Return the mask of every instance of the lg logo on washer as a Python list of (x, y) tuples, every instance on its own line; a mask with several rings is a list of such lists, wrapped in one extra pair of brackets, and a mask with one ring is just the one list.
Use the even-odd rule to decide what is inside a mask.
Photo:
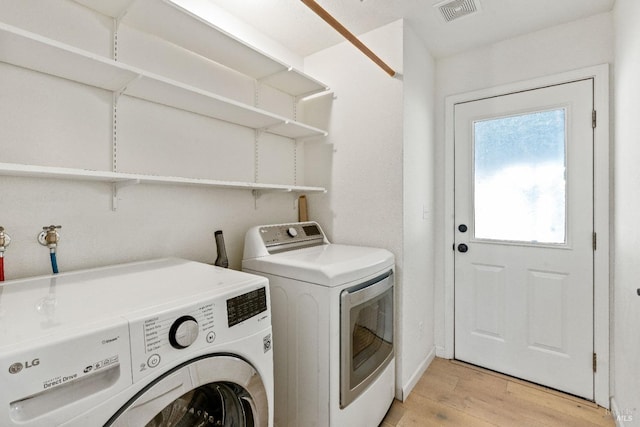
[(34, 358), (31, 362), (27, 361), (24, 364), (20, 362), (13, 363), (8, 369), (9, 373), (14, 374), (16, 374), (20, 372), (25, 368), (30, 368), (36, 366), (38, 366), (40, 362), (39, 358)]

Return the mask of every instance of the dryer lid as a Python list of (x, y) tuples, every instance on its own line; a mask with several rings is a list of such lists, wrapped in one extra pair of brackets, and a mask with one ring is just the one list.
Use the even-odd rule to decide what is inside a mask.
[(250, 272), (270, 274), (330, 287), (346, 284), (380, 272), (393, 267), (394, 261), (394, 255), (386, 249), (336, 244), (323, 244), (323, 245), (282, 252), (258, 258), (243, 260), (243, 269)]

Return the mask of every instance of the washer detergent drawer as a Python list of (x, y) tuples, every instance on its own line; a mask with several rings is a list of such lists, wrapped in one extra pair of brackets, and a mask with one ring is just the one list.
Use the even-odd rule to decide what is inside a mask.
[(52, 336), (56, 343), (46, 342), (0, 355), (0, 405), (0, 425), (5, 426), (19, 425), (26, 426), (59, 425), (80, 414), (93, 408), (100, 402), (116, 394), (132, 384), (129, 348), (129, 332), (127, 322), (123, 319), (121, 323), (116, 325), (111, 321), (108, 326), (94, 325), (68, 339)]

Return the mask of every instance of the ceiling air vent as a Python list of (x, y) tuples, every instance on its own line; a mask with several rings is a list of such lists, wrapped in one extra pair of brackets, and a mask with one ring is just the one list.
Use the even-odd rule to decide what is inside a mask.
[(443, 19), (447, 22), (472, 14), (480, 10), (477, 0), (447, 0), (434, 5), (440, 12)]

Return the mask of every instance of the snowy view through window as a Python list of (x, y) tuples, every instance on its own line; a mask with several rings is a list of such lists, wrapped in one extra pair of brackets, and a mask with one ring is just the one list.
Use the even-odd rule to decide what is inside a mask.
[(565, 169), (565, 109), (546, 111), (474, 122), (475, 159), (474, 193), (475, 211), (475, 237), (481, 239), (547, 243), (565, 243), (565, 206), (566, 192)]

